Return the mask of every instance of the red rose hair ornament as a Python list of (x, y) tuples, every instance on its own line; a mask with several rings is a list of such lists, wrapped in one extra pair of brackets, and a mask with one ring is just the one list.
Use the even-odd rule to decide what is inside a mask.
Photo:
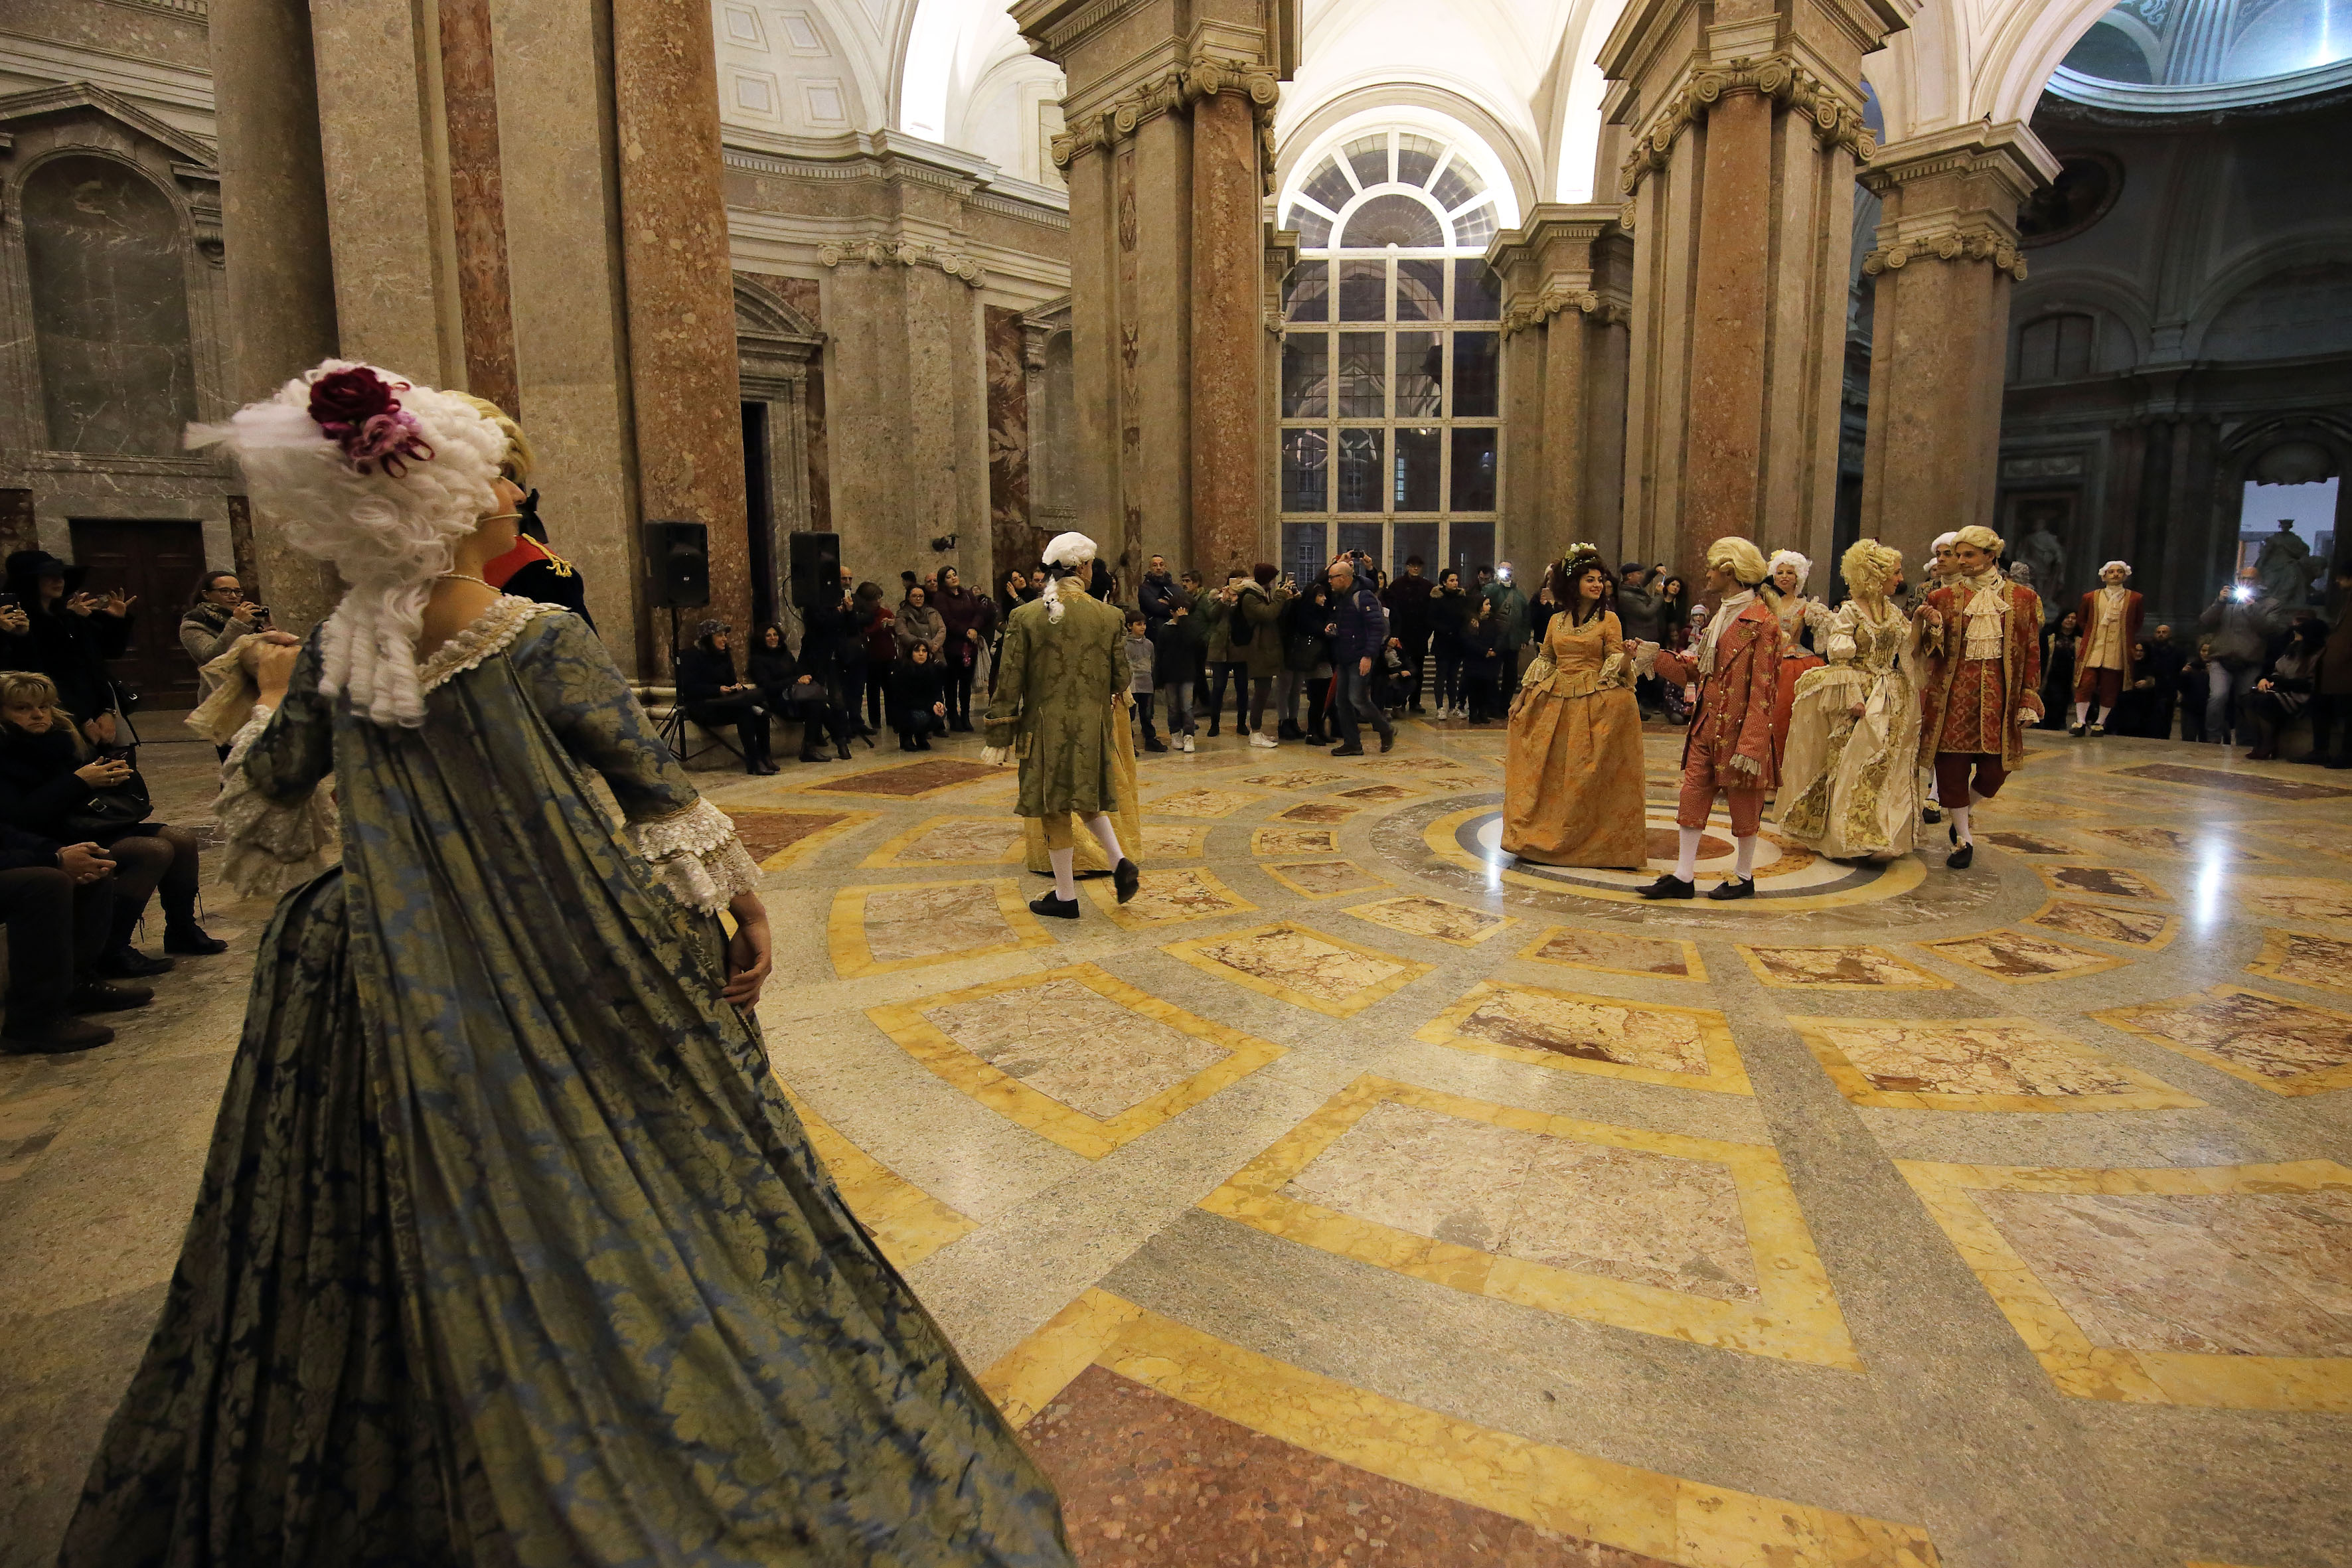
[(435, 456), (415, 416), (404, 410), (394, 393), (411, 390), (409, 382), (387, 382), (367, 366), (358, 366), (324, 374), (312, 384), (307, 412), (323, 434), (340, 446), (359, 473), (367, 474), (380, 462), (388, 477), (398, 478), (404, 472), (407, 460), (428, 461)]

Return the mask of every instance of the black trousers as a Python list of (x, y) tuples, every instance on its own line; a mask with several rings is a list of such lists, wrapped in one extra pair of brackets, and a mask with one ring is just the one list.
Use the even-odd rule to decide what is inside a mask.
[(1208, 705), (1208, 717), (1213, 730), (1219, 724), (1229, 679), (1234, 689), (1234, 710), (1236, 729), (1244, 735), (1250, 729), (1248, 707), (1251, 685), (1248, 666), (1244, 661), (1216, 661), (1210, 665), (1210, 698)]
[(770, 708), (772, 714), (798, 721), (803, 727), (803, 753), (816, 751), (827, 737), (845, 744), (851, 737), (852, 726), (843, 710), (832, 700), (831, 694), (820, 687), (814, 697), (794, 699), (791, 690), (767, 693)]
[[(2311, 700), (2312, 725), (2312, 754), (2318, 759), (2341, 760), (2352, 755), (2352, 693), (2334, 693), (2322, 691)], [(2337, 738), (2339, 725), (2346, 732), (2341, 742)]]
[(5, 923), (9, 959), (9, 982), (5, 1004), (14, 1023), (46, 1022), (62, 1014), (78, 975), (88, 976), (108, 937), (116, 895), (111, 876), (80, 886), (61, 868), (34, 868), (0, 871), (0, 921)]
[(950, 663), (946, 695), (947, 721), (950, 727), (967, 730), (971, 728), (971, 710), (976, 667), (972, 662), (957, 665)]
[(770, 721), (758, 692), (738, 692), (688, 706), (688, 717), (698, 726), (714, 732), (731, 724), (736, 730), (742, 756), (747, 763), (767, 759), (770, 750)]

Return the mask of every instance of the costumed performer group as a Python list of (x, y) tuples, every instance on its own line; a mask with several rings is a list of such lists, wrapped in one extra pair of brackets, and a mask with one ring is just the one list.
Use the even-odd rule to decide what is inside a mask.
[[(924, 1309), (844, 1205), (777, 1082), (751, 1010), (772, 963), (756, 871), (727, 816), (701, 799), (579, 616), (493, 589), (483, 568), (510, 553), (532, 457), (520, 428), (489, 403), (332, 360), (193, 439), (233, 452), (256, 505), (351, 586), (308, 643), (268, 634), (252, 658), (257, 702), (234, 738), (218, 806), (246, 890), (288, 883), (258, 947), (247, 1018), (181, 1257), (150, 1347), (102, 1440), (60, 1556), (64, 1568), (355, 1565), (944, 1564), (1069, 1568), (1055, 1493)], [(340, 824), (321, 805), (331, 774)]]
[[(2031, 588), (1999, 571), (2000, 537), (1975, 525), (1935, 541), (1934, 587), (1915, 614), (1904, 610), (1901, 555), (1873, 539), (1856, 542), (1839, 563), (1851, 597), (1833, 612), (1803, 594), (1811, 563), (1790, 551), (1768, 559), (1746, 538), (1719, 538), (1706, 551), (1706, 595), (1715, 606), (1694, 647), (1680, 653), (1622, 637), (1612, 607), (1613, 581), (1595, 550), (1580, 544), (1552, 569), (1549, 601), (1559, 605), (1513, 704), (1501, 847), (1524, 859), (1558, 866), (1637, 868), (1646, 860), (1639, 719), (1629, 685), (1650, 671), (1697, 693), (1683, 746), (1676, 864), (1640, 891), (1645, 899), (1692, 899), (1704, 826), (1719, 795), (1727, 807), (1735, 847), (1735, 871), (1706, 896), (1727, 901), (1754, 897), (1754, 860), (1765, 800), (1775, 794), (1780, 830), (1831, 859), (1886, 861), (1913, 850), (1921, 822), (1938, 819), (1923, 797), (1931, 784), (1952, 816), (1950, 869), (1972, 864), (1971, 807), (1993, 796), (2023, 757), (2023, 730), (2039, 721), (2041, 603)], [(2114, 562), (2083, 607), (2084, 625), (2109, 625), (2128, 679), (2129, 637), (2138, 629), (2139, 596), (2122, 588), (2129, 568)], [(2111, 704), (2118, 666), (2086, 664), (2077, 706), (2095, 694)], [(1810, 632), (1818, 656), (1797, 640)]]

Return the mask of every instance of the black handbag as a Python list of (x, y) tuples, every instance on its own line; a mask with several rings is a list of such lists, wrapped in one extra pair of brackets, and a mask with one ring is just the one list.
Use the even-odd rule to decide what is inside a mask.
[(95, 790), (84, 806), (65, 816), (60, 825), (67, 842), (104, 841), (148, 820), (153, 809), (146, 781), (135, 771), (121, 784)]

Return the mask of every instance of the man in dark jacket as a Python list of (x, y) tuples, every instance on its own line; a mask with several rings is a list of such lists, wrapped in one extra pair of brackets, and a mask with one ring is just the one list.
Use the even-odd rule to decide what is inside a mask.
[(1432, 634), (1431, 600), (1437, 585), (1425, 576), (1423, 557), (1413, 555), (1407, 559), (1404, 573), (1391, 583), (1382, 597), (1389, 613), (1391, 635), (1395, 639), (1405, 666), (1404, 681), (1407, 712), (1423, 713), (1423, 672)]
[(1147, 621), (1147, 632), (1170, 619), (1181, 595), (1181, 591), (1169, 569), (1163, 556), (1155, 554), (1150, 557), (1148, 566), (1139, 588), (1139, 603)]
[(1333, 659), (1338, 686), (1333, 712), (1344, 742), (1329, 754), (1336, 756), (1362, 756), (1360, 721), (1369, 720), (1380, 734), (1381, 752), (1391, 750), (1396, 737), (1392, 724), (1370, 698), (1370, 680), (1388, 637), (1388, 618), (1382, 605), (1369, 585), (1358, 581), (1351, 564), (1343, 559), (1331, 566), (1329, 575), (1336, 608), (1335, 619), (1328, 629), (1334, 639)]

